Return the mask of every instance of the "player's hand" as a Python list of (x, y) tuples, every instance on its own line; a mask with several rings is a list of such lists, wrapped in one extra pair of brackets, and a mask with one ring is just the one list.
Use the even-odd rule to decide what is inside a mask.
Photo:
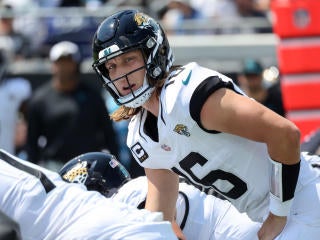
[(276, 238), (282, 231), (286, 224), (287, 218), (288, 217), (283, 217), (277, 216), (271, 213), (269, 213), (269, 215), (263, 224), (258, 233), (258, 236), (259, 240), (272, 240)]
[(178, 224), (174, 221), (172, 223), (171, 221), (172, 228), (174, 232), (178, 238), (180, 240), (186, 240), (186, 238), (183, 233), (181, 229)]

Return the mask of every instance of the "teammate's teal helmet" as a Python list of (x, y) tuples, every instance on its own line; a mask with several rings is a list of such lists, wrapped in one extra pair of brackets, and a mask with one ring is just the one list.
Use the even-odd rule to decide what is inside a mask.
[[(162, 28), (159, 23), (149, 16), (137, 10), (123, 10), (108, 17), (100, 24), (93, 38), (93, 58), (94, 60), (93, 67), (99, 77), (102, 81), (104, 86), (110, 93), (118, 105), (123, 105), (135, 108), (141, 106), (151, 95), (154, 89), (155, 83), (163, 78), (169, 70), (173, 63), (173, 54), (166, 36)], [(109, 74), (105, 66), (106, 61), (127, 52), (131, 51), (136, 49), (140, 49), (145, 59), (145, 64), (146, 74), (143, 86), (135, 91), (131, 88), (131, 93), (125, 96), (121, 96), (114, 85), (114, 82), (123, 78), (132, 73), (128, 73), (116, 79), (110, 79)], [(142, 68), (137, 68), (134, 72)]]
[(65, 164), (61, 169), (59, 173), (63, 180), (67, 181), (67, 182), (84, 184), (88, 190), (94, 190), (99, 192), (107, 197), (111, 196), (116, 190), (131, 179), (129, 172), (126, 169), (114, 156), (108, 153), (102, 152), (90, 152), (78, 156), (72, 159)]

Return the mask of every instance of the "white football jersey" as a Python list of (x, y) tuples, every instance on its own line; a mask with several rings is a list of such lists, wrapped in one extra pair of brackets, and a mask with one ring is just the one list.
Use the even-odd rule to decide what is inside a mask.
[(75, 183), (68, 183), (62, 180), (58, 174), (40, 167), (33, 164), (16, 158), (16, 160), (35, 169), (40, 170), (57, 186), (47, 193), (38, 178), (26, 172), (15, 167), (0, 159), (0, 209), (10, 217), (19, 223), (22, 236), (24, 240), (33, 240), (37, 239), (46, 240), (109, 240), (128, 239), (132, 240), (149, 239), (160, 239), (165, 240), (170, 239), (177, 239), (172, 230), (171, 224), (162, 220), (162, 213), (152, 213), (146, 210), (139, 210), (126, 204), (105, 197), (98, 192), (94, 191), (87, 191), (84, 185)]
[(14, 141), (16, 126), (18, 118), (18, 110), (22, 101), (23, 101), (31, 96), (31, 87), (30, 83), (26, 80), (21, 78), (11, 79), (7, 80), (0, 85), (0, 148), (4, 149), (12, 154), (14, 151)]
[[(257, 234), (261, 224), (252, 221), (244, 214), (239, 213), (228, 201), (219, 199), (211, 195), (207, 195), (188, 183), (179, 183), (179, 193), (176, 208), (176, 220), (188, 240), (214, 240), (212, 239), (219, 240), (238, 240), (242, 239), (245, 240), (258, 239)], [(118, 192), (113, 197), (115, 200), (123, 202), (135, 207), (144, 207), (144, 205), (147, 193), (147, 181), (146, 177), (139, 177), (134, 179), (133, 179), (120, 188)]]
[[(195, 119), (200, 119), (200, 110), (206, 98), (216, 90), (223, 87), (231, 89), (240, 94), (244, 94), (231, 79), (215, 71), (201, 67), (195, 63), (190, 63), (171, 73), (167, 79), (162, 90), (159, 101), (159, 114), (157, 120), (156, 138), (150, 136), (147, 124), (147, 111), (143, 110), (131, 119), (128, 132), (127, 143), (137, 161), (142, 167), (154, 169), (169, 169), (186, 178), (195, 184), (205, 188), (213, 188), (227, 198), (241, 212), (245, 212), (255, 221), (262, 221), (269, 211), (269, 180), (271, 165), (268, 156), (267, 148), (265, 144), (253, 141), (232, 134), (204, 131)], [(318, 176), (309, 169), (302, 160), (300, 173), (303, 177), (299, 177), (297, 189)]]

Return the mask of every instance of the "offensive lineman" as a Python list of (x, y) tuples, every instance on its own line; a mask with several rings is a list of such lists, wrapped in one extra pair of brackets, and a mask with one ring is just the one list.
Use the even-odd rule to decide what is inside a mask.
[[(82, 239), (89, 240), (105, 240), (128, 239), (132, 240), (151, 239), (155, 239), (170, 240), (177, 239), (172, 230), (170, 223), (162, 221), (162, 215), (159, 213), (151, 213), (145, 210), (139, 210), (126, 204), (115, 201), (102, 195), (96, 191), (87, 191), (85, 185), (68, 183), (61, 179), (59, 174), (45, 169), (33, 164), (19, 159), (0, 149), (0, 210), (19, 224), (21, 232), (22, 239), (29, 240), (41, 239), (42, 240), (78, 240)], [(109, 161), (105, 161), (105, 167), (113, 168), (119, 172), (118, 176), (123, 180), (128, 178), (127, 172), (121, 168), (121, 165), (110, 154)]]
[[(253, 222), (244, 214), (240, 214), (228, 201), (220, 199), (212, 195), (208, 195), (186, 182), (182, 177), (179, 184), (179, 193), (176, 205), (176, 220), (188, 240), (207, 240), (211, 239), (220, 240), (249, 240), (258, 238), (257, 233), (262, 224)], [(83, 164), (93, 158), (92, 153), (85, 153), (68, 162), (59, 172), (62, 178), (70, 182), (75, 182), (84, 184), (88, 190), (96, 190), (106, 196), (135, 207), (144, 208), (147, 192), (147, 178), (144, 176), (129, 180), (118, 189), (111, 190), (110, 185), (122, 178), (105, 169), (105, 165), (96, 164), (93, 171), (89, 165)], [(97, 176), (102, 176), (102, 181), (109, 184), (107, 195), (99, 186), (99, 181), (97, 181)], [(306, 154), (305, 156), (308, 161), (319, 166), (320, 158)], [(108, 157), (100, 158), (101, 162)], [(120, 184), (115, 185), (120, 186)]]
[(193, 183), (205, 188), (213, 188), (225, 197), (241, 212), (245, 212), (253, 220), (263, 223), (258, 235), (261, 240), (278, 239), (317, 239), (320, 234), (320, 174), (310, 166), (300, 154), (300, 131), (293, 123), (246, 96), (231, 79), (215, 71), (199, 66), (196, 62), (181, 66), (173, 66), (173, 54), (165, 34), (160, 25), (149, 16), (136, 10), (123, 10), (108, 17), (100, 24), (94, 36), (93, 43), (94, 68), (106, 88), (120, 106), (111, 116), (116, 121), (130, 118), (127, 144), (138, 163), (144, 168), (148, 179), (148, 191), (145, 209), (164, 212), (164, 219), (174, 222), (175, 205), (178, 195), (179, 175), (183, 176)]
[[(146, 199), (146, 181), (145, 177), (130, 180), (129, 175), (122, 165), (117, 162), (109, 153), (86, 153), (71, 160), (59, 171), (65, 181), (83, 184), (68, 184), (61, 180), (58, 174), (54, 172), (9, 155), (5, 151), (0, 151), (0, 179), (3, 184), (3, 188), (0, 192), (1, 201), (0, 208), (19, 223), (23, 239), (132, 239), (139, 239), (138, 237), (149, 239), (171, 239), (170, 225), (159, 222), (147, 224), (142, 222), (140, 226), (134, 221), (151, 221), (156, 220), (160, 216), (130, 209), (129, 205), (134, 209)], [(257, 234), (260, 224), (253, 222), (244, 215), (239, 213), (230, 203), (212, 196), (208, 196), (191, 185), (180, 183), (180, 197), (177, 203), (177, 221), (184, 231), (188, 240), (197, 239), (208, 239), (252, 240), (257, 239)], [(119, 204), (125, 213), (120, 215), (117, 201), (128, 202), (126, 205)], [(46, 174), (40, 180), (31, 174), (39, 174), (38, 170)], [(100, 200), (113, 195), (114, 201), (106, 201)], [(113, 192), (124, 183), (116, 194)], [(201, 205), (205, 207), (204, 211), (199, 211)], [(169, 231), (166, 236), (161, 232)], [(134, 224), (130, 227), (124, 227), (128, 224)], [(110, 210), (111, 204), (115, 208)], [(86, 193), (86, 188), (90, 190)]]
[[(146, 197), (147, 189), (147, 182), (145, 176), (130, 180), (130, 176), (123, 166), (110, 154), (94, 152), (83, 154), (69, 161), (60, 171), (62, 178), (68, 182), (81, 183), (92, 193), (85, 196), (73, 195), (84, 192), (83, 188), (77, 192), (72, 190), (75, 184), (65, 187), (68, 193), (61, 190), (61, 185), (66, 185), (56, 173), (33, 164), (15, 158), (0, 150), (0, 165), (5, 172), (8, 164), (4, 164), (4, 159), (14, 166), (9, 168), (12, 172), (6, 175), (1, 172), (0, 178), (6, 187), (15, 185), (18, 179), (24, 182), (23, 176), (27, 179), (37, 179), (31, 174), (38, 174), (37, 169), (49, 176), (48, 180), (43, 176), (37, 180), (34, 188), (30, 191), (30, 184), (18, 184), (15, 189), (20, 191), (19, 198), (14, 197), (15, 192), (10, 191), (5, 201), (12, 209), (10, 215), (16, 218), (22, 227), (23, 239), (34, 239), (38, 233), (42, 233), (43, 239), (59, 239), (62, 234), (70, 239), (71, 235), (76, 238), (85, 235), (85, 239), (104, 239), (110, 236), (99, 229), (105, 229), (107, 224), (110, 231), (109, 222), (96, 220), (86, 222), (91, 216), (89, 209), (96, 209), (104, 215), (109, 207), (97, 207), (97, 199), (112, 196), (116, 202), (120, 201), (132, 206), (142, 208)], [(244, 240), (257, 239), (257, 231), (261, 225), (250, 220), (245, 214), (241, 214), (228, 202), (203, 193), (193, 186), (182, 182), (179, 186), (179, 197), (177, 203), (177, 209), (176, 220), (183, 230), (188, 240), (197, 239), (215, 239)], [(53, 189), (56, 193), (43, 202), (38, 202), (38, 207), (36, 212), (26, 206), (33, 201), (39, 201), (45, 197), (37, 195), (37, 186), (50, 194)], [(34, 214), (40, 214), (36, 222), (30, 221), (35, 218)], [(85, 200), (93, 196), (95, 200), (91, 201)], [(120, 229), (117, 236), (113, 235), (115, 239), (120, 237)], [(97, 195), (92, 191), (99, 191), (102, 195)], [(69, 221), (70, 215), (77, 220)], [(15, 200), (12, 207), (9, 201)], [(6, 193), (0, 192), (1, 198)], [(57, 186), (52, 188), (50, 182)], [(19, 208), (29, 209), (25, 212)], [(158, 225), (152, 226), (155, 231)], [(78, 207), (82, 211), (75, 211)], [(30, 175), (30, 166), (33, 171)], [(64, 229), (59, 233), (58, 229)], [(85, 224), (78, 219), (84, 220)], [(115, 228), (112, 222), (111, 227)], [(41, 205), (46, 203), (46, 207)], [(160, 229), (164, 228), (160, 224)]]
[[(202, 192), (192, 185), (186, 183), (182, 180), (179, 184), (179, 196), (176, 205), (176, 221), (182, 230), (187, 240), (226, 240), (253, 240), (257, 239), (257, 232), (261, 225), (260, 223), (253, 222), (244, 214), (240, 214), (228, 201), (220, 199), (212, 195), (208, 195)], [(84, 163), (89, 162), (94, 158), (98, 160), (97, 156), (93, 156), (94, 153), (85, 153), (68, 162), (59, 172), (62, 178), (69, 182), (83, 183), (89, 190), (94, 190), (98, 191), (107, 197), (111, 196), (114, 200), (119, 201), (140, 209), (144, 208), (144, 205), (147, 193), (147, 180), (145, 176), (131, 179), (117, 190), (110, 188), (111, 183), (116, 182), (119, 177), (106, 169), (104, 164), (98, 164), (107, 158), (102, 158), (96, 163), (94, 167)], [(106, 195), (104, 190), (99, 187), (99, 182), (105, 182), (109, 190)], [(98, 181), (99, 177), (96, 176), (101, 176), (102, 180)]]
[[(245, 215), (238, 212), (231, 203), (226, 200), (222, 200), (212, 195), (208, 195), (189, 184), (183, 182), (179, 184), (179, 193), (176, 206), (176, 221), (181, 228), (187, 240), (196, 240), (200, 239), (205, 240), (251, 240), (258, 239), (258, 231), (261, 226), (260, 223), (254, 222)], [(147, 194), (147, 178), (143, 176), (131, 180), (122, 186), (119, 190), (113, 197), (115, 200), (126, 203), (130, 205), (144, 207), (143, 202), (144, 204)]]

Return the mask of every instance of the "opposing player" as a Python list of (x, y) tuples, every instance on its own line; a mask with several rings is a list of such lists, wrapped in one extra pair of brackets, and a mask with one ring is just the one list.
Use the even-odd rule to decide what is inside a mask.
[[(251, 221), (245, 214), (240, 214), (228, 201), (219, 199), (211, 195), (207, 195), (193, 186), (182, 181), (179, 184), (179, 194), (176, 206), (176, 221), (182, 229), (187, 240), (207, 240), (211, 239), (220, 240), (247, 240), (258, 239), (257, 232), (262, 224)], [(85, 163), (90, 162), (94, 153), (86, 153), (68, 162), (60, 171), (62, 178), (70, 182), (80, 183), (85, 184), (88, 190), (95, 190), (100, 192), (104, 195), (113, 199), (141, 209), (144, 208), (147, 192), (147, 181), (146, 177), (140, 177), (130, 180), (117, 190), (114, 187), (121, 184), (112, 184), (120, 182), (116, 179), (122, 180), (114, 171), (110, 171), (105, 164), (101, 164), (100, 160), (104, 162), (106, 158), (100, 158), (94, 168)], [(102, 186), (107, 186), (109, 190), (106, 192)]]
[[(27, 240), (42, 239), (84, 239), (88, 240), (107, 239), (176, 239), (169, 222), (162, 221), (162, 213), (152, 213), (146, 210), (139, 210), (126, 204), (105, 197), (96, 191), (88, 191), (84, 185), (80, 184), (70, 184), (61, 179), (59, 174), (45, 169), (17, 158), (0, 149), (0, 210), (19, 224), (21, 232), (22, 238)], [(103, 168), (110, 172), (115, 171), (114, 176), (117, 176), (118, 181), (112, 183), (108, 182), (109, 186), (119, 186), (129, 178), (128, 173), (116, 159), (110, 155), (104, 162)], [(93, 158), (89, 161), (83, 162), (79, 169), (87, 164), (92, 166), (88, 169), (93, 170), (90, 174), (94, 174), (94, 170), (97, 161)], [(99, 175), (93, 175), (98, 179)], [(109, 191), (106, 187), (105, 192)]]
[(181, 66), (173, 66), (173, 54), (165, 34), (158, 22), (147, 15), (136, 10), (123, 10), (108, 17), (100, 24), (94, 36), (93, 45), (94, 68), (106, 88), (120, 106), (111, 116), (116, 121), (131, 118), (127, 140), (127, 144), (138, 163), (144, 168), (148, 179), (148, 190), (146, 204), (146, 209), (163, 212), (165, 220), (173, 221), (179, 185), (179, 175), (183, 176), (193, 183), (205, 188), (213, 188), (224, 196), (241, 212), (245, 212), (252, 220), (264, 222), (258, 234), (260, 239), (317, 239), (320, 234), (320, 180), (318, 172), (311, 167), (300, 154), (300, 131), (293, 123), (246, 96), (231, 79), (218, 72), (199, 66), (196, 62)]

